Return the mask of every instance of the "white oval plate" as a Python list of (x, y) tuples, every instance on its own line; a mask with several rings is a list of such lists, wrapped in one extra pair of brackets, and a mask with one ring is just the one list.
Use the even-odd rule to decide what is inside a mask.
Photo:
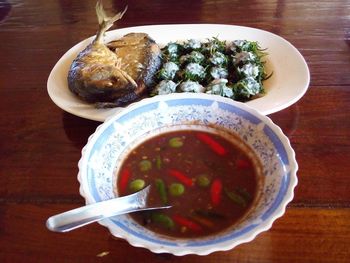
[[(266, 91), (266, 95), (260, 98), (245, 103), (257, 110), (262, 114), (267, 115), (281, 110), (291, 105), (300, 99), (305, 93), (309, 85), (310, 77), (308, 67), (303, 57), (297, 49), (290, 43), (281, 37), (272, 33), (266, 31), (253, 28), (238, 26), (214, 24), (180, 24), (178, 25), (154, 25), (124, 28), (107, 32), (105, 39), (106, 42), (119, 38), (128, 33), (135, 32), (143, 32), (148, 34), (161, 46), (165, 45), (169, 42), (173, 41), (192, 39), (199, 39), (203, 40), (213, 37), (217, 37), (221, 40), (233, 40), (242, 39), (259, 42), (261, 48), (266, 48), (268, 53), (266, 60), (267, 73), (273, 72), (272, 77), (265, 81), (264, 84)], [(96, 36), (93, 36), (75, 45), (63, 55), (53, 68), (49, 76), (47, 84), (48, 93), (50, 97), (57, 106), (70, 113), (84, 118), (99, 121), (103, 121), (108, 117), (121, 110), (121, 107), (109, 109), (97, 109), (92, 105), (81, 100), (68, 90), (67, 81), (67, 77), (68, 71), (73, 60), (81, 50), (83, 50), (92, 40)]]

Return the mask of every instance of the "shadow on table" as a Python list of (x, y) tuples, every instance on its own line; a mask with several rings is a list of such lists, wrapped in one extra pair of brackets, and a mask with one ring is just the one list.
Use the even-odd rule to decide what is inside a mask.
[(297, 129), (299, 124), (299, 120), (300, 114), (299, 106), (295, 104), (281, 111), (268, 115), (276, 125), (278, 125), (282, 130), (284, 134), (288, 137), (292, 136), (293, 134)]
[(5, 0), (6, 1), (0, 1), (0, 23), (5, 21), (5, 20), (9, 15), (12, 8), (12, 5)]
[(90, 135), (94, 133), (98, 125), (102, 124), (101, 123), (96, 121), (89, 120), (82, 118), (76, 116), (66, 112), (64, 112), (62, 116), (63, 127), (68, 138), (74, 145), (76, 148), (80, 149), (85, 146), (87, 142)]

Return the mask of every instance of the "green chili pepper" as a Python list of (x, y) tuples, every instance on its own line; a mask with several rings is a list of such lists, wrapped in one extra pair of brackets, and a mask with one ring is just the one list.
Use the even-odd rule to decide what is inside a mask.
[(145, 186), (145, 181), (142, 179), (136, 179), (132, 181), (129, 185), (129, 189), (134, 192), (136, 192), (144, 188)]
[(229, 199), (231, 200), (235, 203), (240, 206), (245, 207), (247, 204), (246, 200), (240, 195), (233, 191), (229, 191), (226, 189), (225, 188), (225, 192)]
[(170, 185), (169, 190), (169, 191), (172, 196), (179, 196), (181, 195), (185, 192), (185, 188), (183, 184), (179, 183), (174, 183)]
[(161, 169), (162, 165), (162, 160), (159, 154), (156, 158), (156, 165), (157, 169)]
[(164, 227), (170, 229), (174, 228), (174, 224), (175, 225), (173, 221), (169, 216), (159, 213), (152, 213), (152, 214), (151, 218), (152, 222), (159, 224)]
[(237, 188), (236, 190), (245, 200), (250, 201), (252, 198), (251, 194), (244, 188)]
[(142, 160), (139, 164), (140, 171), (144, 172), (148, 171), (152, 168), (152, 164), (151, 161), (147, 160)]
[(162, 204), (167, 204), (168, 200), (166, 188), (164, 181), (161, 179), (157, 179), (155, 180), (156, 186), (156, 187), (160, 196), (161, 200), (164, 203)]

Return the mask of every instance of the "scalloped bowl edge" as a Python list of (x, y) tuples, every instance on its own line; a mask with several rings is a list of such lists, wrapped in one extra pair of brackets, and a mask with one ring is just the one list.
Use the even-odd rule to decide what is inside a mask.
[[(165, 248), (159, 245), (145, 242), (141, 242), (131, 236), (123, 235), (113, 230), (109, 225), (109, 219), (102, 220), (98, 222), (101, 225), (108, 228), (111, 234), (116, 237), (126, 240), (131, 246), (145, 248), (155, 253), (170, 253), (177, 256), (182, 256), (192, 254), (203, 256), (219, 251), (225, 251), (230, 250), (241, 244), (254, 240), (257, 235), (270, 229), (275, 221), (284, 215), (288, 204), (294, 199), (294, 190), (298, 183), (298, 180), (296, 174), (298, 170), (298, 165), (295, 156), (295, 152), (291, 146), (289, 139), (283, 132), (280, 127), (275, 124), (271, 119), (253, 108), (243, 103), (235, 102), (234, 103), (242, 105), (240, 107), (256, 116), (257, 115), (277, 134), (288, 154), (288, 158), (290, 162), (290, 180), (288, 188), (279, 206), (270, 217), (253, 230), (245, 234), (240, 239), (221, 247), (189, 247), (187, 250), (184, 246), (180, 249), (176, 247), (172, 248)], [(81, 149), (81, 157), (78, 163), (78, 167), (79, 171), (77, 175), (77, 179), (80, 183), (79, 192), (82, 197), (86, 200), (86, 204), (94, 203), (95, 202), (89, 194), (85, 192), (82, 178), (84, 169), (82, 165), (86, 153), (90, 144), (95, 138), (96, 135), (103, 125), (110, 122), (118, 116), (137, 107), (139, 103), (135, 102), (126, 107), (123, 111), (117, 113), (107, 118), (104, 123), (100, 124), (96, 129), (94, 133), (90, 135), (85, 146)], [(143, 99), (141, 102), (146, 103), (152, 100), (161, 100), (161, 97), (165, 97), (169, 95), (160, 95), (156, 97)], [(220, 100), (229, 102), (229, 100), (216, 95), (204, 95), (208, 96), (216, 97)], [(204, 96), (201, 94), (186, 94), (186, 95), (194, 98)], [(170, 94), (174, 97), (182, 97), (184, 94)]]

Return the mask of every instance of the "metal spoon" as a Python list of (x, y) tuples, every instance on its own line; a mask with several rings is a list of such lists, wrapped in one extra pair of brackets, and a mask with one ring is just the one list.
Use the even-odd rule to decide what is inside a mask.
[(114, 216), (122, 214), (145, 210), (149, 210), (170, 208), (172, 206), (148, 207), (147, 204), (147, 197), (149, 193), (151, 185), (147, 187), (140, 191), (136, 193), (130, 195), (96, 203), (88, 205), (78, 208), (59, 214), (55, 215), (51, 217), (46, 221), (46, 225), (49, 230), (56, 232), (66, 232), (103, 219)]

